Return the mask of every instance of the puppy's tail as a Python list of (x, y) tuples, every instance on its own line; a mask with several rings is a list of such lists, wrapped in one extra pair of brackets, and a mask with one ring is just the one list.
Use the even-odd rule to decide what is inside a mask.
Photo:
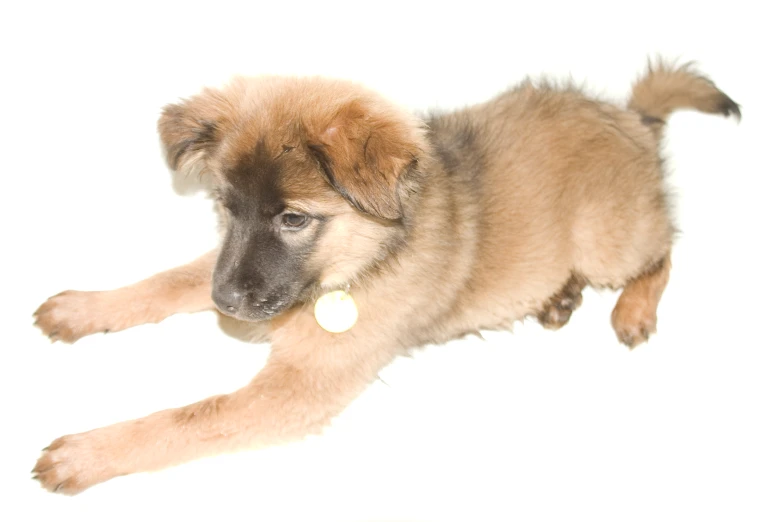
[(741, 117), (740, 106), (722, 91), (710, 80), (696, 71), (690, 63), (679, 67), (659, 61), (655, 63), (649, 61), (647, 73), (633, 85), (632, 94), (628, 103), (628, 108), (641, 114), (644, 122), (652, 127), (658, 135), (671, 112), (682, 109), (694, 109), (705, 113), (722, 114), (727, 117), (734, 115), (739, 121)]

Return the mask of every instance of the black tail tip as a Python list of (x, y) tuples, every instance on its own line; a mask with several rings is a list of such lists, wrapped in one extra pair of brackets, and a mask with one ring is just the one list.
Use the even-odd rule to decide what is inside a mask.
[(724, 92), (722, 98), (718, 107), (718, 111), (726, 117), (734, 116), (739, 121), (742, 117), (740, 104), (738, 104), (728, 96)]

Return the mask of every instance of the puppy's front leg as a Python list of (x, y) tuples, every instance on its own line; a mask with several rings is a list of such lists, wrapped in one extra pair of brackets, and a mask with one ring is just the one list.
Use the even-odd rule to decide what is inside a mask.
[(349, 404), (375, 377), (378, 371), (388, 360), (379, 349), (361, 350), (309, 342), (298, 346), (274, 347), (266, 366), (249, 385), (232, 394), (215, 396), (183, 408), (162, 411), (141, 419), (121, 423), (79, 434), (64, 436), (54, 441), (44, 452), (33, 471), (45, 489), (68, 494), (76, 494), (89, 487), (117, 476), (165, 468), (205, 456), (268, 445), (301, 438), (308, 434), (316, 433)]
[(50, 298), (38, 308), (34, 314), (37, 326), (54, 341), (73, 342), (86, 335), (102, 332), (112, 332), (147, 323), (156, 323), (173, 314), (201, 311), (213, 307), (211, 296), (211, 277), (218, 251), (211, 251), (188, 264), (162, 272), (142, 281), (116, 290), (87, 292), (77, 291), (66, 291)]

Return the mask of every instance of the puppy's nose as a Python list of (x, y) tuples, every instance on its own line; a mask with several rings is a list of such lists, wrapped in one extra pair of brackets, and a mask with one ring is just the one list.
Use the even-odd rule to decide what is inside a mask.
[(213, 301), (220, 311), (228, 315), (232, 315), (236, 313), (244, 301), (246, 295), (245, 293), (233, 288), (228, 287), (226, 288), (213, 288), (212, 297)]
[(241, 289), (233, 285), (230, 284), (213, 287), (212, 295), (212, 299), (220, 311), (227, 315), (234, 315), (243, 308), (259, 308), (268, 302), (266, 298), (259, 297), (259, 294), (251, 289)]

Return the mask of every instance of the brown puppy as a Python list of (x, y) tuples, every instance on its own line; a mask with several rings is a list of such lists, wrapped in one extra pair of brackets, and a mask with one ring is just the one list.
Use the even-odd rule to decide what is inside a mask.
[[(739, 105), (690, 68), (657, 65), (635, 84), (627, 109), (589, 99), (576, 89), (533, 85), (529, 81), (483, 104), (422, 120), (401, 111), (373, 93), (350, 83), (319, 79), (237, 79), (223, 90), (210, 90), (165, 109), (158, 125), (172, 169), (202, 171), (214, 177), (225, 232), (222, 247), (189, 264), (154, 276), (132, 286), (108, 292), (65, 292), (46, 301), (36, 313), (38, 326), (53, 339), (71, 342), (85, 335), (159, 321), (172, 314), (212, 308), (255, 325), (258, 339), (271, 341), (271, 355), (265, 368), (245, 388), (185, 407), (55, 440), (45, 451), (33, 471), (46, 489), (72, 494), (118, 475), (159, 469), (207, 455), (279, 443), (319, 431), (372, 381), (380, 369), (408, 348), (445, 341), (483, 329), (501, 328), (532, 314), (550, 329), (563, 326), (579, 303), (585, 285), (624, 289), (611, 318), (619, 340), (631, 347), (645, 341), (656, 328), (656, 308), (668, 279), (673, 230), (660, 170), (659, 139), (666, 118), (676, 109), (693, 108), (706, 112), (740, 116)], [(360, 314), (354, 327), (343, 334), (328, 333), (315, 322), (313, 303), (323, 293), (349, 287)]]

